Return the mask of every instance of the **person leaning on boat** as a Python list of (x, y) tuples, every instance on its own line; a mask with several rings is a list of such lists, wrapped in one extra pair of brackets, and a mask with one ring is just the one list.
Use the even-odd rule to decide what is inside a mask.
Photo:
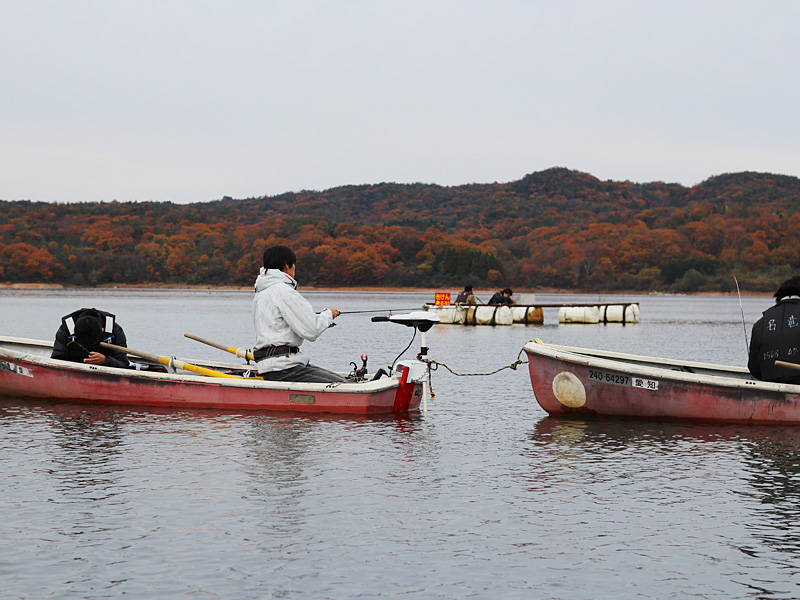
[(102, 348), (99, 343), (105, 342), (125, 347), (127, 346), (126, 336), (121, 326), (116, 322), (115, 315), (93, 308), (82, 308), (62, 318), (62, 323), (56, 334), (51, 358), (76, 362), (122, 368), (129, 368), (130, 364), (124, 352)]
[(309, 358), (299, 349), (304, 340), (314, 341), (333, 324), (333, 320), (341, 313), (335, 308), (327, 308), (317, 315), (311, 305), (297, 290), (295, 253), (287, 246), (273, 246), (264, 251), (263, 265), (255, 282), (255, 294), (253, 302), (253, 312), (256, 335), (256, 345), (253, 353), (259, 375), (271, 381), (312, 382), (341, 382), (345, 379), (334, 372), (309, 364)]
[(755, 378), (765, 381), (800, 384), (800, 371), (774, 365), (776, 360), (796, 363), (800, 363), (800, 276), (795, 276), (783, 282), (775, 294), (775, 305), (764, 311), (763, 316), (753, 325), (750, 343), (748, 369)]

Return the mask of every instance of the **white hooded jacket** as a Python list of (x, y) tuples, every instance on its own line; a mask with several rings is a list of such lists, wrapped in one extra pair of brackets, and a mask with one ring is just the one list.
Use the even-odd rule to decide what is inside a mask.
[[(278, 269), (266, 270), (262, 267), (255, 283), (255, 294), (253, 302), (253, 313), (256, 336), (255, 349), (270, 346), (301, 346), (303, 340), (315, 341), (333, 323), (333, 316), (330, 310), (326, 309), (319, 314), (315, 313), (310, 303), (296, 291), (297, 283), (291, 276)], [(265, 358), (257, 363), (258, 372), (262, 373), (285, 370), (299, 365), (306, 366), (310, 360), (302, 352), (298, 353)]]

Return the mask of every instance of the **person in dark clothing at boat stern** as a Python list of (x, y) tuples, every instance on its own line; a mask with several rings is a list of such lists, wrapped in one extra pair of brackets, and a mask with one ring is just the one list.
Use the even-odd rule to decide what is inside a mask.
[(785, 383), (800, 384), (800, 371), (775, 365), (776, 360), (800, 364), (800, 276), (795, 276), (783, 282), (775, 294), (775, 305), (764, 311), (762, 317), (753, 325), (750, 343), (748, 369), (755, 378), (766, 381)]
[(131, 366), (126, 354), (120, 351), (103, 348), (99, 343), (104, 342), (127, 348), (126, 336), (121, 326), (116, 322), (115, 315), (93, 308), (82, 308), (62, 318), (62, 323), (57, 332), (51, 358), (76, 362), (122, 368), (127, 368)]
[(510, 288), (506, 288), (497, 292), (490, 298), (488, 304), (492, 305), (513, 304), (517, 302), (512, 298), (513, 292)]

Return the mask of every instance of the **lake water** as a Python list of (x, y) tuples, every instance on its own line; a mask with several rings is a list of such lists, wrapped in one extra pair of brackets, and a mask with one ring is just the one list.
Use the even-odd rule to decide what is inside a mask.
[[(536, 405), (525, 366), (488, 376), (461, 377), (440, 368), (433, 375), (434, 399), (426, 415), (378, 418), (80, 406), (0, 398), (0, 599), (65, 598), (305, 599), (386, 598), (443, 599), (800, 598), (800, 429), (795, 427), (694, 424), (613, 420), (560, 420), (549, 417)], [(544, 326), (479, 327), (437, 326), (427, 334), (431, 357), (460, 373), (485, 373), (515, 362), (524, 343), (539, 336), (543, 341), (710, 362), (746, 364), (746, 333), (772, 299), (723, 297), (539, 295), (539, 303), (640, 301), (642, 321), (639, 325), (557, 325), (555, 309), (546, 309)], [(232, 345), (252, 346), (251, 293), (211, 291), (56, 291), (0, 290), (0, 334), (51, 340), (64, 314), (86, 305), (114, 312), (134, 349), (186, 358), (230, 359), (226, 354), (183, 337), (186, 332)], [(386, 366), (410, 343), (412, 330), (362, 314), (341, 315), (336, 325), (308, 348), (315, 364), (342, 371), (368, 353), (370, 372)], [(317, 310), (332, 305), (344, 311), (418, 308), (432, 293), (306, 293)]]

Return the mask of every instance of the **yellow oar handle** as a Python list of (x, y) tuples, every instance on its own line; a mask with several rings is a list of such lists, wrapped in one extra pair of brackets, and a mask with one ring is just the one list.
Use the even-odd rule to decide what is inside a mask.
[(255, 360), (252, 353), (242, 349), (228, 346), (197, 336), (185, 332), (185, 337), (192, 339), (216, 348), (233, 354), (240, 358), (244, 358), (248, 360)]
[(101, 342), (100, 346), (136, 356), (165, 365), (173, 364), (177, 368), (212, 377), (231, 378), (242, 378), (242, 377), (231, 375), (214, 370), (201, 367), (175, 359), (155, 355), (125, 347), (123, 347), (112, 344)]

